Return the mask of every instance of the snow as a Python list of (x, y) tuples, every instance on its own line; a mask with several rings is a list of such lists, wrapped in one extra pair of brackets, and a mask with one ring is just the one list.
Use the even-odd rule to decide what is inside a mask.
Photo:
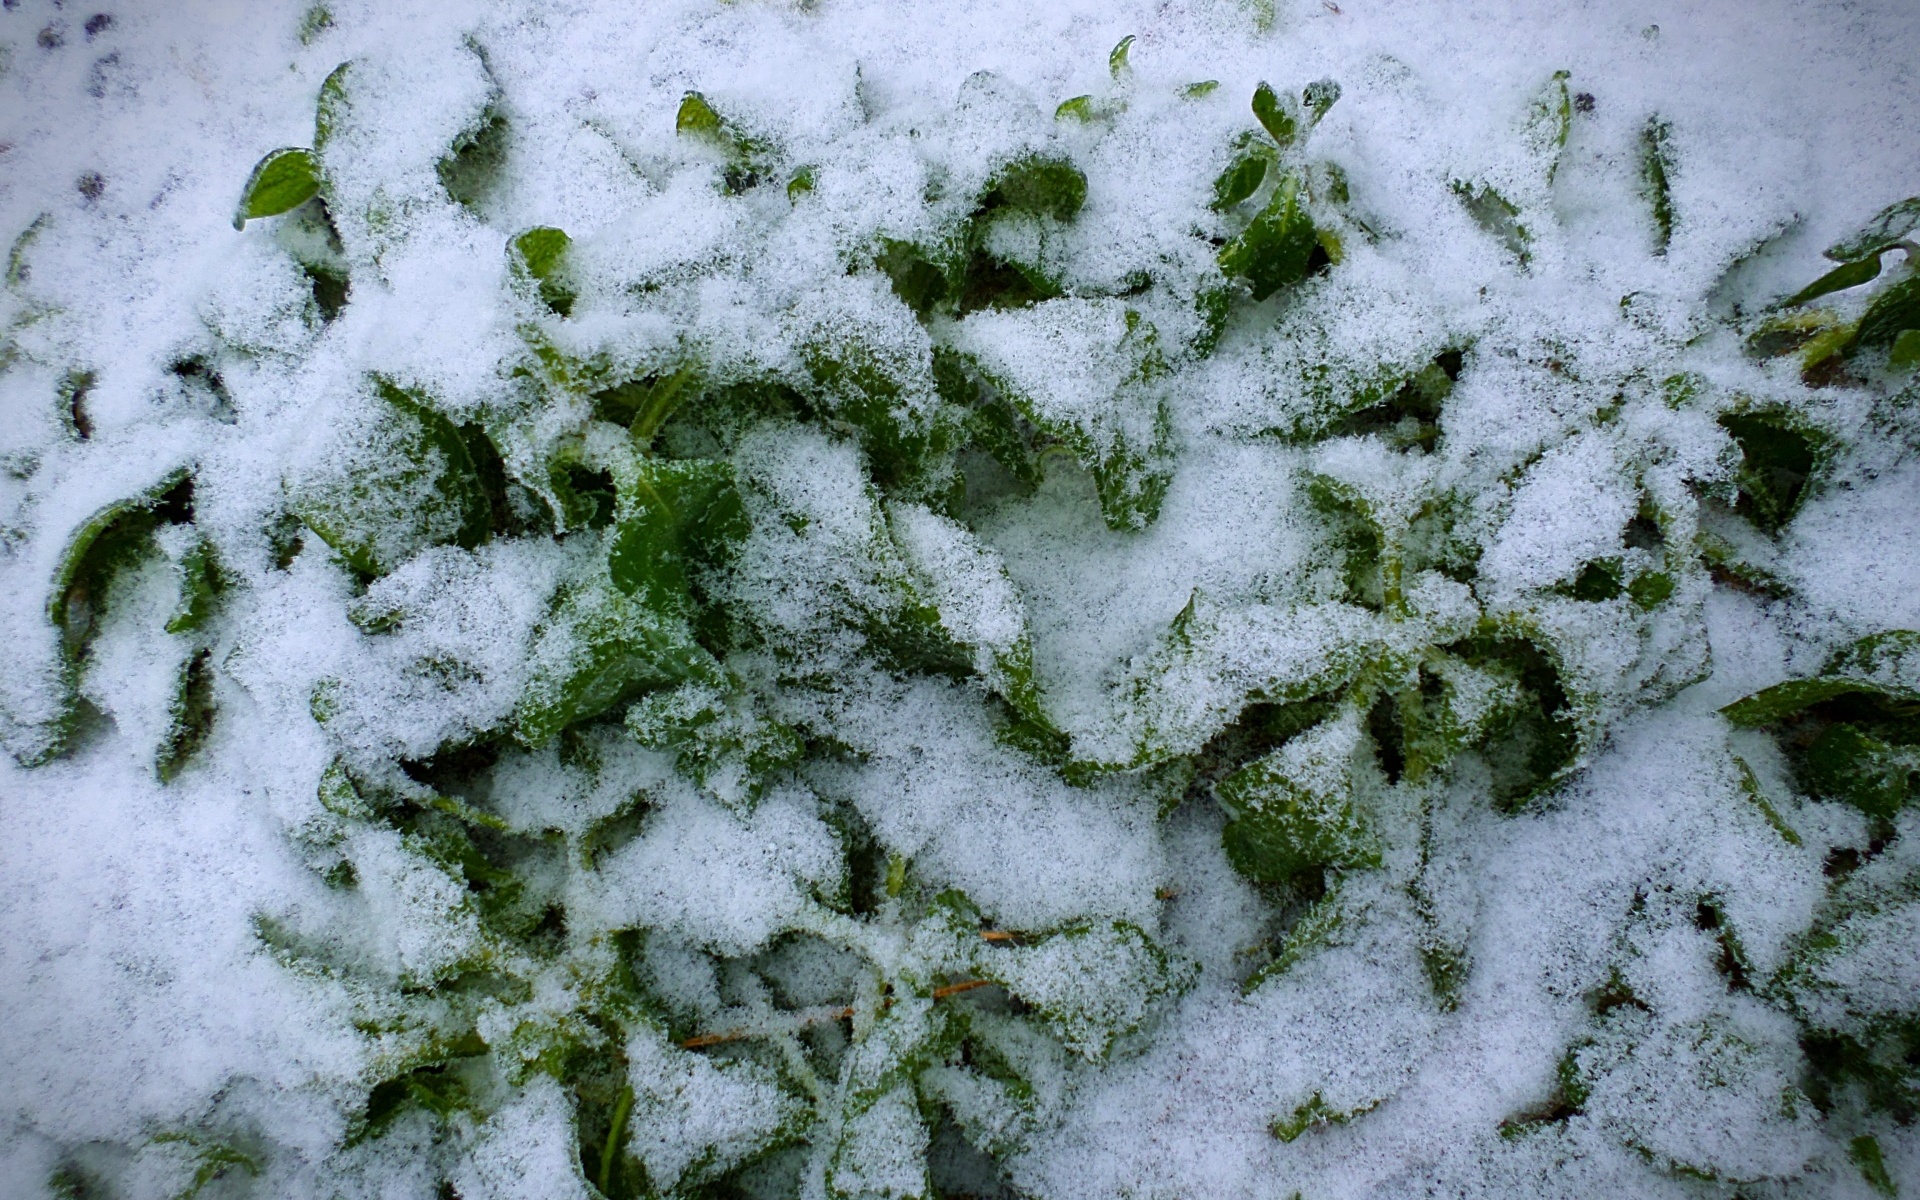
[[(870, 0), (272, 0), (123, 5), (7, 0), (0, 14), (0, 741), (0, 1195), (347, 1197), (863, 1196), (1870, 1196), (1920, 1188), (1911, 1049), (1920, 1012), (1920, 741), (1903, 700), (1913, 661), (1847, 657), (1864, 636), (1920, 628), (1920, 430), (1913, 370), (1867, 348), (1821, 368), (1747, 347), (1768, 306), (1833, 266), (1820, 252), (1917, 187), (1920, 17), (1902, 0), (1467, 5), (1453, 0), (1196, 0), (945, 5)], [(1270, 195), (1298, 184), (1317, 237), (1311, 273), (1258, 302), (1218, 262)], [(250, 166), (280, 146), (314, 149), (322, 199), (232, 227)], [(1762, 530), (1750, 489), (1795, 480), (1721, 417), (1778, 419), (1813, 464), (1790, 521)], [(1743, 727), (1722, 706), (1832, 669), (1870, 692)], [(1309, 131), (1269, 146), (1247, 97), (1329, 78), (1341, 97)], [(1071, 162), (1086, 190), (1071, 220), (997, 188), (1017, 162)], [(564, 315), (514, 265), (509, 241), (534, 226), (566, 231)], [(1814, 786), (1832, 722), (1880, 748), (1837, 772), (1894, 804)], [(1216, 211), (1212, 180), (1249, 144), (1272, 160), (1253, 199)], [(1819, 302), (1844, 322), (1913, 275), (1893, 252), (1878, 282)], [(712, 493), (659, 494), (649, 462), (708, 459)], [(890, 246), (952, 274), (916, 312)], [(197, 546), (212, 554), (207, 620), (181, 619)], [(690, 92), (721, 117), (716, 138), (676, 129)], [(620, 544), (645, 546), (643, 585), (608, 564)], [(1662, 232), (1647, 154), (1658, 144), (1672, 224)]]

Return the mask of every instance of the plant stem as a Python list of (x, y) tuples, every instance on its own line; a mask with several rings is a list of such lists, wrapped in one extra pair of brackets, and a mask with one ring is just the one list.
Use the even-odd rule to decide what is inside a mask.
[(631, 1085), (623, 1088), (612, 1117), (606, 1142), (602, 1149), (598, 1182), (600, 1192), (606, 1196), (611, 1196), (611, 1177), (634, 1098)]

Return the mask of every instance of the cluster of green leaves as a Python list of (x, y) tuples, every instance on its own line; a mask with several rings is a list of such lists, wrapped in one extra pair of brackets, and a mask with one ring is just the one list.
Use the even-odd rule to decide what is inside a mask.
[[(1284, 917), (1243, 983), (1249, 992), (1274, 986), (1310, 957), (1364, 936), (1368, 924), (1412, 917), (1434, 1003), (1450, 1010), (1471, 970), (1467, 930), (1435, 900), (1452, 865), (1436, 853), (1436, 794), (1464, 777), (1500, 811), (1519, 812), (1571, 777), (1596, 746), (1616, 704), (1579, 671), (1586, 628), (1692, 623), (1707, 569), (1678, 498), (1646, 484), (1616, 553), (1600, 555), (1542, 594), (1496, 603), (1479, 576), (1485, 535), (1472, 529), (1474, 499), (1431, 468), (1444, 454), (1449, 399), (1471, 362), (1472, 347), (1442, 340), (1432, 359), (1386, 368), (1349, 392), (1330, 395), (1277, 434), (1316, 453), (1308, 487), (1345, 593), (1318, 605), (1225, 609), (1196, 592), (1155, 653), (1132, 675), (1133, 734), (1103, 767), (1181, 767), (1225, 809), (1224, 848), (1233, 867), (1258, 884)], [(1814, 463), (1815, 433), (1799, 444), (1751, 432), (1762, 416), (1739, 408), (1720, 424), (1740, 441), (1749, 465), (1738, 477), (1743, 513), (1790, 515)], [(1215, 183), (1218, 202), (1232, 206), (1272, 183), (1269, 165), (1294, 126), (1262, 117), (1274, 141), (1254, 141)], [(1487, 185), (1458, 185), (1470, 213), (1528, 269), (1532, 236), (1518, 222), (1521, 210)], [(1550, 183), (1575, 109), (1562, 72), (1543, 94), (1527, 129)], [(1290, 1142), (1316, 1127), (1356, 1120), (1385, 1096), (1340, 1108), (1318, 1093), (1273, 1119), (1273, 1135)], [(1624, 381), (1654, 411), (1724, 408), (1681, 374), (1660, 382)], [(1698, 677), (1703, 666), (1682, 649), (1649, 673), (1648, 697), (1668, 696)], [(1239, 648), (1285, 638), (1284, 665), (1249, 674), (1229, 668)], [(1601, 430), (1618, 417), (1617, 407), (1596, 414)]]
[[(1306, 86), (1298, 103), (1262, 82), (1254, 94), (1252, 108), (1265, 136), (1253, 131), (1237, 137), (1232, 162), (1214, 182), (1212, 206), (1221, 212), (1254, 209), (1244, 228), (1219, 251), (1220, 270), (1230, 278), (1243, 279), (1254, 301), (1263, 301), (1283, 287), (1303, 279), (1320, 261), (1339, 262), (1341, 243), (1331, 225), (1316, 225), (1310, 207), (1309, 177), (1285, 161), (1339, 97), (1341, 88), (1329, 79)], [(1336, 173), (1328, 175), (1323, 187), (1327, 201), (1337, 203), (1344, 199), (1345, 181)]]
[[(527, 651), (525, 684), (506, 718), (409, 761), (374, 751), (339, 719), (340, 680), (316, 688), (312, 714), (337, 743), (307, 847), (329, 885), (349, 892), (400, 857), (431, 880), (452, 952), (385, 974), (335, 944), (264, 917), (258, 932), (288, 965), (349, 989), (374, 1053), (350, 1143), (418, 1130), (457, 1140), (539, 1074), (556, 1080), (573, 1104), (582, 1182), (609, 1198), (719, 1194), (737, 1184), (817, 1177), (832, 1197), (932, 1195), (927, 1146), (943, 1125), (996, 1159), (1019, 1150), (1057, 1107), (1072, 1071), (1109, 1058), (1190, 982), (1192, 972), (1134, 923), (1101, 919), (1041, 930), (991, 930), (969, 897), (936, 890), (883, 848), (850, 805), (824, 804), (839, 837), (837, 875), (754, 951), (680, 945), (636, 914), (630, 927), (588, 934), (570, 928), (571, 899), (650, 826), (657, 800), (639, 793), (582, 829), (519, 828), (490, 803), (502, 763), (543, 751), (584, 776), (617, 778), (615, 744), (664, 753), (695, 792), (746, 822), (807, 764), (852, 759), (829, 725), (788, 717), (790, 692), (833, 693), (839, 666), (977, 680), (1010, 743), (1080, 784), (1109, 771), (1154, 771), (1223, 807), (1226, 858), (1294, 916), (1245, 985), (1260, 988), (1369, 917), (1349, 880), (1386, 877), (1416, 915), (1435, 1003), (1451, 1007), (1468, 970), (1464, 936), (1434, 904), (1433, 786), (1467, 770), (1499, 809), (1518, 811), (1569, 777), (1603, 734), (1607, 712), (1570, 666), (1578, 648), (1550, 605), (1579, 605), (1639, 631), (1703, 568), (1650, 496), (1614, 553), (1518, 607), (1482, 603), (1468, 502), (1430, 471), (1471, 348), (1442, 340), (1279, 432), (1309, 455), (1330, 448), (1365, 459), (1357, 473), (1318, 457), (1310, 488), (1342, 594), (1317, 605), (1221, 610), (1197, 593), (1130, 679), (1128, 735), (1117, 752), (1088, 753), (1051, 720), (1026, 635), (968, 623), (966, 590), (1009, 584), (962, 523), (969, 456), (990, 458), (1020, 488), (1038, 483), (1048, 454), (1070, 454), (1092, 478), (1107, 525), (1136, 532), (1156, 521), (1173, 475), (1172, 380), (1214, 352), (1231, 317), (1253, 318), (1368, 237), (1338, 165), (1306, 158), (1308, 137), (1341, 93), (1328, 79), (1291, 94), (1262, 83), (1210, 189), (1216, 244), (1197, 278), (1142, 272), (1119, 288), (1085, 287), (1069, 268), (1089, 181), (1064, 150), (1026, 150), (990, 170), (932, 238), (879, 238), (845, 265), (895, 296), (927, 348), (907, 351), (857, 323), (792, 335), (792, 374), (743, 371), (688, 342), (641, 352), (573, 349), (584, 292), (565, 230), (535, 226), (506, 239), (522, 351), (507, 398), (460, 423), (430, 391), (371, 375), (328, 467), (290, 488), (289, 511), (363, 588), (431, 549), (544, 538), (566, 559)], [(1741, 702), (1734, 720), (1784, 728), (1809, 784), (1888, 821), (1907, 803), (1920, 744), (1909, 695), (1851, 659), (1818, 682)], [(321, 86), (313, 148), (273, 150), (248, 179), (234, 223), (272, 217), (328, 318), (350, 299), (323, 151), (359, 121), (350, 64)], [(192, 519), (184, 477), (102, 511), (74, 535), (49, 610), (76, 673), (116, 576), (149, 554), (155, 528)], [(1825, 450), (1818, 433), (1785, 409), (1734, 406), (1719, 421), (1739, 446), (1738, 512), (1770, 534), (1791, 519)], [(819, 636), (730, 600), (730, 571), (751, 543), (831, 537), (854, 549)], [(740, 449), (765, 431), (859, 446), (862, 500), (849, 531), (747, 476)], [(765, 204), (755, 190), (786, 173), (789, 204), (809, 204), (814, 171), (695, 91), (676, 112), (676, 134), (718, 160), (724, 204)], [(998, 323), (1107, 364), (1104, 408), (1072, 410), (978, 332)], [(1891, 1026), (1807, 1026), (1839, 1047), (1831, 1074), (1910, 1100), (1911, 1017)], [(447, 200), (482, 216), (511, 144), (497, 96), (436, 164)], [(1788, 305), (1869, 281), (1920, 215), (1911, 201), (1832, 253), (1844, 265)], [(203, 647), (185, 659), (177, 724), (157, 758), (164, 779), (190, 758), (211, 721), (212, 665)], [(182, 600), (169, 634), (202, 638), (223, 583), (209, 542), (178, 539)], [(1484, 181), (1455, 186), (1472, 219), (1528, 267), (1531, 238), (1519, 206)], [(1551, 185), (1575, 112), (1563, 71), (1534, 104), (1527, 131)], [(1643, 136), (1643, 177), (1662, 253), (1674, 232), (1669, 131), (1656, 118)], [(1912, 340), (1899, 283), (1881, 293), (1834, 354)], [(1237, 642), (1281, 627), (1315, 650), (1258, 678), (1235, 672)], [(1282, 1140), (1363, 1114), (1315, 1096), (1273, 1125)], [(404, 634), (413, 615), (358, 602), (348, 612), (369, 638)], [(1835, 949), (1820, 942), (1782, 979), (1812, 996)], [(966, 576), (913, 549), (930, 536), (987, 565)], [(1056, 116), (1094, 126), (1124, 101), (1074, 97)], [(1576, 1110), (1602, 1070), (1571, 1059), (1564, 1108)], [(678, 972), (721, 980), (701, 1004), (664, 982)], [(1176, 338), (1146, 315), (1182, 308), (1195, 317)], [(738, 1118), (717, 1133), (690, 1116), (704, 1103)], [(771, 680), (739, 669), (747, 651), (776, 664)], [(1128, 81), (1129, 40), (1109, 60), (1117, 86)], [(1857, 912), (1823, 925), (1843, 950)], [(1165, 703), (1192, 690), (1212, 707)]]
[[(1086, 181), (1068, 161), (1028, 154), (992, 174), (965, 218), (938, 248), (886, 242), (873, 263), (934, 337), (933, 378), (948, 412), (918, 426), (901, 415), (912, 382), (895, 359), (856, 338), (803, 345), (809, 380), (714, 385), (698, 366), (664, 364), (636, 379), (606, 361), (567, 357), (538, 323), (568, 317), (564, 233), (528, 230), (509, 249), (516, 276), (545, 313), (527, 325), (528, 377), (557, 397), (586, 396), (597, 419), (628, 427), (617, 451), (595, 436), (562, 445), (546, 474), (516, 481), (546, 501), (555, 535), (603, 538), (607, 565), (563, 586), (534, 652), (535, 676), (516, 715), (515, 738), (536, 747), (626, 705), (625, 727), (644, 744), (673, 751), (686, 772), (734, 804), (750, 807), (769, 777), (809, 753), (803, 734), (782, 728), (719, 664), (730, 647), (764, 642), (767, 632), (714, 611), (701, 583), (725, 555), (698, 551), (693, 572), (654, 568), (681, 559), (675, 543), (735, 545), (745, 529), (672, 514), (714, 509), (684, 490), (696, 484), (733, 495), (726, 461), (657, 458), (654, 440), (727, 449), (757, 419), (814, 421), (858, 439), (879, 493), (941, 500), (929, 485), (953, 476), (944, 461), (969, 444), (993, 456), (1014, 479), (1037, 480), (1040, 454), (1054, 444), (1073, 452), (1093, 474), (1109, 525), (1136, 529), (1154, 518), (1166, 486), (1163, 446), (1101, 442), (1099, 429), (1065, 420), (952, 329), (991, 313), (1034, 309), (1075, 321), (1113, 299), (1069, 295), (1047, 259), (1049, 238), (1082, 210)], [(1245, 690), (1232, 754), (1149, 732), (1132, 758), (1116, 763), (1074, 763), (1033, 684), (1030, 652), (1019, 645), (972, 655), (931, 582), (888, 560), (891, 520), (875, 497), (868, 520), (886, 602), (849, 615), (885, 667), (982, 675), (1013, 709), (1008, 738), (1050, 757), (1072, 776), (1186, 760), (1207, 762), (1230, 818), (1224, 836), (1230, 861), (1252, 879), (1309, 896), (1309, 905), (1251, 987), (1278, 976), (1352, 917), (1342, 908), (1341, 874), (1382, 868), (1384, 848), (1366, 811), (1382, 788), (1419, 788), (1469, 752), (1489, 771), (1495, 801), (1515, 809), (1568, 775), (1599, 728), (1563, 677), (1553, 638), (1527, 621), (1472, 613), (1435, 619), (1425, 592), (1466, 593), (1475, 553), (1452, 529), (1457, 502), (1437, 490), (1391, 499), (1370, 495), (1331, 472), (1314, 487), (1343, 563), (1350, 594), (1336, 607), (1363, 636), (1338, 636), (1300, 677)], [(1116, 351), (1129, 363), (1116, 396), (1151, 386), (1210, 344), (1235, 296), (1256, 304), (1339, 258), (1345, 183), (1333, 167), (1295, 165), (1305, 135), (1339, 95), (1327, 82), (1308, 87), (1297, 104), (1262, 84), (1253, 100), (1260, 129), (1238, 139), (1214, 189), (1217, 208), (1242, 226), (1218, 253), (1221, 277), (1194, 300), (1211, 317), (1195, 344), (1169, 351), (1140, 313), (1118, 305)], [(1449, 349), (1374, 394), (1360, 395), (1306, 436), (1362, 439), (1402, 458), (1396, 474), (1419, 478), (1418, 460), (1437, 446), (1445, 401), (1465, 359)], [(680, 131), (728, 154), (727, 192), (749, 189), (778, 154), (691, 95), (681, 109)], [(1653, 611), (1672, 593), (1670, 576), (1598, 562), (1573, 584), (1573, 600)], [(1440, 1003), (1450, 1005), (1467, 968), (1460, 939), (1433, 922), (1424, 956)], [(915, 1033), (896, 1070), (915, 1075), (974, 1052), (932, 1030)], [(1166, 655), (1206, 661), (1220, 654), (1191, 605), (1171, 629)], [(798, 509), (779, 517), (803, 539), (816, 517)], [(1426, 883), (1418, 873), (1403, 884), (1424, 915)], [(854, 1119), (841, 1107), (819, 1108), (825, 1128)], [(1116, 996), (1168, 988), (1106, 981)], [(925, 1133), (894, 1114), (889, 1129)], [(891, 976), (883, 994), (912, 990)]]
[[(846, 836), (842, 876), (768, 946), (749, 955), (710, 955), (722, 989), (705, 1005), (661, 979), (694, 951), (632, 928), (586, 938), (569, 935), (561, 880), (635, 835), (636, 813), (623, 812), (577, 835), (519, 832), (474, 805), (403, 774), (377, 782), (336, 762), (321, 785), (322, 802), (338, 823), (313, 843), (334, 858), (328, 882), (353, 887), (352, 827), (385, 827), (462, 889), (479, 933), (466, 954), (392, 991), (349, 956), (264, 918), (259, 933), (289, 967), (345, 983), (362, 1004), (362, 1026), (379, 1047), (348, 1145), (427, 1125), (445, 1135), (497, 1104), (501, 1084), (517, 1090), (542, 1073), (560, 1083), (575, 1104), (582, 1178), (609, 1199), (724, 1194), (733, 1183), (823, 1172), (829, 1196), (932, 1195), (926, 1149), (937, 1127), (950, 1124), (986, 1156), (1017, 1151), (1060, 1105), (1074, 1062), (1101, 1063), (1192, 981), (1192, 971), (1129, 921), (1095, 921), (1036, 931), (993, 931), (963, 895), (920, 886), (903, 858), (887, 856), (849, 810), (840, 817)], [(497, 751), (453, 753), (409, 769), (441, 786), (469, 787), (484, 778)], [(607, 727), (573, 739), (572, 760), (587, 770), (618, 732)]]
[[(1884, 351), (1888, 365), (1900, 369), (1920, 363), (1920, 275), (1914, 271), (1914, 257), (1920, 250), (1910, 236), (1920, 223), (1920, 197), (1910, 197), (1887, 206), (1854, 234), (1828, 247), (1823, 254), (1839, 265), (1794, 294), (1779, 301), (1748, 337), (1751, 350), (1766, 357), (1796, 352), (1803, 376), (1810, 382), (1826, 381), (1847, 364)], [(1897, 250), (1904, 256), (1902, 266), (1873, 291), (1863, 310), (1850, 319), (1832, 309), (1806, 307), (1823, 297), (1864, 287), (1881, 278), (1884, 256)]]
[(1728, 706), (1724, 713), (1737, 725), (1774, 729), (1807, 793), (1846, 802), (1874, 819), (1889, 820), (1912, 799), (1912, 775), (1920, 769), (1920, 691), (1905, 666), (1908, 657), (1920, 650), (1920, 635), (1898, 629), (1861, 639), (1834, 656), (1821, 675), (1778, 684)]
[[(1550, 1100), (1502, 1125), (1503, 1137), (1526, 1137), (1577, 1118), (1599, 1120), (1651, 1161), (1681, 1176), (1742, 1182), (1795, 1172), (1812, 1151), (1811, 1130), (1823, 1122), (1870, 1187), (1886, 1195), (1896, 1194), (1875, 1134), (1888, 1120), (1909, 1124), (1920, 1111), (1920, 1007), (1910, 966), (1911, 924), (1920, 910), (1920, 875), (1900, 836), (1911, 827), (1920, 709), (1920, 635), (1899, 629), (1861, 639), (1837, 652), (1818, 676), (1783, 682), (1729, 704), (1722, 711), (1735, 726), (1770, 732), (1784, 754), (1792, 782), (1809, 797), (1851, 806), (1867, 818), (1864, 843), (1835, 847), (1826, 861), (1827, 892), (1810, 922), (1764, 970), (1756, 963), (1721, 897), (1664, 887), (1639, 891), (1614, 974), (1589, 998), (1591, 1022), (1566, 1050)], [(1636, 940), (1665, 924), (1682, 926), (1699, 967), (1717, 973), (1726, 998), (1708, 1014), (1677, 1022), (1644, 998), (1635, 976), (1650, 952)], [(1662, 1122), (1741, 1107), (1738, 1118), (1768, 1126), (1768, 1138), (1745, 1146), (1671, 1137)], [(1782, 842), (1797, 848), (1803, 841), (1742, 759), (1735, 757), (1743, 791)]]
[[(1310, 129), (1339, 96), (1338, 84), (1325, 80), (1309, 86), (1298, 103), (1261, 83), (1251, 105), (1261, 128), (1238, 136), (1230, 147), (1231, 161), (1214, 185), (1215, 209), (1236, 233), (1217, 252), (1217, 274), (1186, 281), (1129, 275), (1126, 293), (1110, 300), (1066, 285), (1062, 260), (1065, 228), (1076, 220), (1086, 199), (1086, 179), (1064, 158), (1031, 152), (1006, 164), (985, 181), (968, 212), (931, 243), (883, 239), (873, 260), (904, 303), (927, 325), (935, 344), (935, 372), (943, 397), (969, 415), (962, 420), (973, 441), (1023, 484), (1039, 478), (1038, 456), (1056, 447), (1071, 452), (1094, 477), (1107, 523), (1115, 529), (1141, 529), (1155, 520), (1171, 479), (1172, 424), (1166, 397), (1167, 382), (1184, 364), (1210, 355), (1236, 302), (1261, 301), (1340, 259), (1347, 198), (1344, 178), (1331, 164), (1302, 165), (1298, 158)], [(974, 350), (964, 328), (969, 314), (1030, 310), (1039, 330), (1103, 320), (1107, 308), (1123, 317), (1095, 350), (1115, 354), (1129, 365), (1114, 382), (1116, 412), (1142, 411), (1142, 419), (1118, 424), (1060, 410), (1030, 381)], [(1188, 289), (1186, 302), (1201, 320), (1186, 344), (1170, 345), (1143, 312), (1125, 303), (1126, 295), (1155, 288)], [(1057, 115), (1061, 120), (1094, 121), (1116, 115), (1122, 102), (1082, 96), (1063, 103)], [(1111, 57), (1116, 81), (1126, 74), (1127, 41)], [(1196, 100), (1213, 89), (1196, 85), (1185, 93)]]
[[(1858, 1127), (1882, 1113), (1909, 1124), (1920, 1111), (1920, 994), (1899, 959), (1910, 954), (1912, 922), (1920, 912), (1920, 873), (1908, 852), (1885, 853), (1911, 826), (1910, 813), (1920, 796), (1920, 632), (1892, 630), (1860, 639), (1836, 652), (1819, 675), (1776, 684), (1722, 709), (1734, 724), (1768, 730), (1779, 745), (1798, 785), (1806, 794), (1851, 806), (1868, 818), (1866, 850), (1844, 849), (1828, 860), (1828, 898), (1768, 987), (1801, 1024), (1801, 1044), (1810, 1066), (1808, 1092), (1823, 1113)], [(1853, 1157), (1868, 1180), (1879, 1186), (1887, 1175), (1870, 1132), (1853, 1140)]]
[[(378, 376), (366, 381), (361, 425), (341, 433), (327, 466), (291, 486), (290, 512), (364, 585), (437, 546), (473, 550), (496, 538), (553, 538), (572, 553), (528, 650), (526, 683), (508, 721), (412, 761), (380, 757), (339, 725), (343, 681), (321, 681), (311, 707), (342, 749), (319, 788), (328, 819), (309, 831), (309, 851), (330, 885), (351, 891), (382, 870), (387, 846), (445, 882), (443, 923), (461, 950), (402, 968), (397, 987), (338, 945), (263, 916), (259, 935), (291, 966), (350, 988), (377, 1051), (350, 1144), (427, 1126), (455, 1138), (538, 1072), (559, 1080), (574, 1103), (582, 1180), (608, 1197), (710, 1194), (741, 1174), (823, 1171), (830, 1195), (929, 1195), (927, 1145), (937, 1125), (953, 1126), (988, 1156), (1017, 1150), (1061, 1097), (1069, 1058), (1100, 1062), (1192, 976), (1136, 925), (1108, 921), (982, 937), (980, 914), (958, 894), (932, 895), (910, 881), (908, 862), (886, 859), (847, 809), (844, 878), (770, 948), (743, 956), (674, 945), (640, 927), (590, 935), (569, 932), (567, 880), (590, 877), (647, 827), (651, 801), (640, 795), (582, 831), (520, 830), (488, 809), (499, 761), (554, 746), (572, 769), (595, 773), (609, 738), (668, 753), (685, 779), (744, 819), (801, 761), (837, 753), (830, 740), (772, 717), (768, 695), (725, 665), (741, 646), (806, 660), (721, 598), (728, 567), (755, 527), (731, 453), (744, 433), (769, 421), (814, 423), (859, 443), (870, 478), (868, 528), (878, 591), (844, 617), (886, 669), (981, 677), (1032, 739), (1059, 741), (1039, 697), (1026, 638), (972, 633), (954, 608), (956, 583), (910, 553), (908, 522), (969, 545), (961, 528), (912, 500), (951, 503), (954, 455), (974, 444), (1031, 481), (1050, 441), (1070, 442), (1111, 484), (1117, 524), (1150, 521), (1166, 482), (1139, 484), (1141, 454), (1118, 466), (1085, 429), (1033, 421), (972, 361), (944, 346), (935, 359), (936, 418), (917, 422), (902, 400), (918, 383), (895, 357), (854, 336), (804, 344), (804, 379), (729, 378), (692, 353), (644, 362), (565, 351), (552, 323), (571, 320), (578, 297), (566, 232), (540, 226), (508, 240), (508, 279), (524, 305), (522, 383), (573, 426), (529, 440), (524, 404), (456, 423), (430, 393)], [(923, 320), (1066, 298), (1040, 259), (1011, 261), (997, 250), (1011, 226), (1046, 236), (1080, 214), (1087, 181), (1065, 157), (1017, 157), (993, 174), (945, 256), (913, 259), (900, 243), (882, 247), (876, 265)], [(781, 168), (782, 150), (689, 92), (678, 111), (677, 133), (723, 158), (722, 191), (742, 197)], [(242, 217), (331, 222), (321, 155), (295, 150), (268, 156), (245, 189)], [(476, 209), (505, 138), (495, 109), (440, 164), (447, 197)], [(704, 957), (728, 984), (731, 1008), (691, 1008), (657, 985), (656, 959)], [(846, 964), (844, 993), (801, 1004), (780, 966), (800, 954)], [(358, 119), (348, 65), (323, 86), (316, 148)], [(697, 1128), (700, 1104), (739, 1100), (751, 1117), (710, 1145), (676, 1143), (672, 1130)], [(348, 613), (369, 637), (403, 636), (415, 617), (403, 608), (357, 602)], [(1129, 312), (1124, 328), (1144, 381), (1163, 371), (1151, 327)], [(775, 509), (772, 519), (804, 539), (814, 516)], [(805, 204), (811, 175), (798, 170), (787, 192)]]

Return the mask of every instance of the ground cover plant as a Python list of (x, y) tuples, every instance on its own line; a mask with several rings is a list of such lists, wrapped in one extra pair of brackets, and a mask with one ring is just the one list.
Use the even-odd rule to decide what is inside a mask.
[(0, 1170), (9, 1194), (77, 1197), (1892, 1196), (1920, 1188), (1920, 467), (1920, 203), (1909, 60), (1920, 34), (1903, 14), (1755, 9), (1746, 25), (1619, 11), (1570, 15), (1215, 2), (1133, 8), (807, 4), (356, 6), (99, 12), (10, 0), (0, 20), (6, 274), (0, 306), (0, 546), (10, 664), (0, 676), (0, 977), (8, 1007)]

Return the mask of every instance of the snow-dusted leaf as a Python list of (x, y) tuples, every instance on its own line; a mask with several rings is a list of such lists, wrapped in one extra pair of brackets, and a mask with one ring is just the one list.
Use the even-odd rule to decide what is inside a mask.
[(302, 480), (296, 493), (296, 512), (353, 570), (367, 576), (385, 575), (414, 553), (433, 545), (477, 546), (489, 536), (491, 505), (467, 444), (454, 424), (423, 395), (376, 377), (377, 411), (340, 446), (334, 459), (313, 477)]
[(285, 148), (271, 152), (256, 164), (242, 191), (242, 197), (234, 217), (235, 228), (243, 228), (247, 220), (280, 215), (304, 203), (318, 194), (320, 187), (319, 169), (310, 151), (302, 148)]

